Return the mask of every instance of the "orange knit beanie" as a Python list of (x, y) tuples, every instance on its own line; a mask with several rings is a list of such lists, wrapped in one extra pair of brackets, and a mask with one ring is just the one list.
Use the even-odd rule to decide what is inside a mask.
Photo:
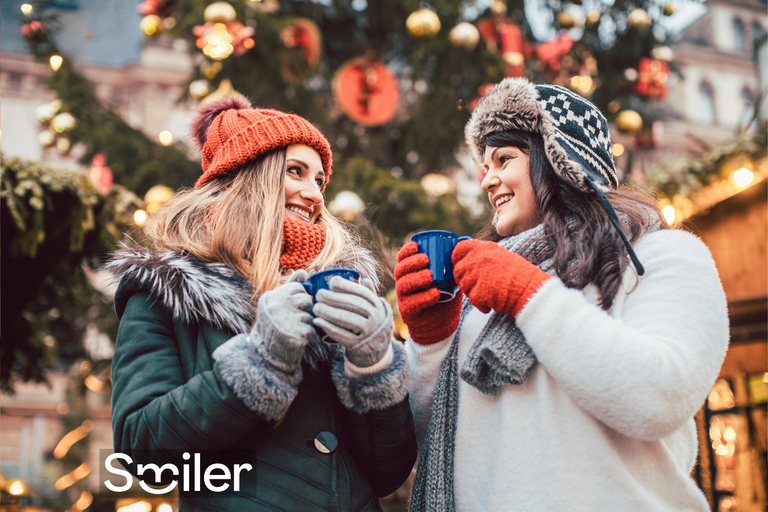
[(317, 128), (300, 116), (270, 109), (255, 109), (244, 99), (230, 97), (208, 103), (201, 108), (192, 126), (192, 133), (198, 141), (202, 154), (202, 165), (203, 173), (195, 184), (195, 190), (215, 178), (236, 170), (272, 150), (294, 144), (305, 144), (313, 148), (319, 153), (325, 175), (325, 180), (321, 188), (323, 192), (332, 172), (332, 154), (329, 142)]

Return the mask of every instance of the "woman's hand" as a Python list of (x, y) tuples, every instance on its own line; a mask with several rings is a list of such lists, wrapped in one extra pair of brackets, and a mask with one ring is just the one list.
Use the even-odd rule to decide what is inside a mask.
[(390, 348), (393, 325), (391, 309), (388, 303), (374, 293), (372, 282), (365, 278), (361, 284), (335, 276), (329, 282), (330, 290), (319, 290), (316, 295), (316, 303), (313, 308), (315, 325), (325, 331), (332, 339), (345, 347), (345, 356), (349, 362), (358, 367), (370, 367), (383, 359)]
[(317, 337), (312, 320), (312, 298), (306, 292), (300, 281), (307, 281), (309, 274), (304, 270), (295, 271), (286, 283), (261, 295), (257, 308), (257, 318), (250, 334), (267, 361), (277, 368), (288, 373), (295, 371), (302, 359), (305, 347), (308, 343), (315, 342)]
[(494, 242), (478, 240), (466, 240), (458, 243), (453, 253), (454, 277), (461, 290), (466, 294), (470, 303), (485, 314), (492, 310), (505, 313), (511, 316), (516, 316), (530, 298), (551, 275), (542, 271), (524, 258), (503, 248)]
[(438, 303), (439, 291), (435, 288), (432, 274), (428, 267), (429, 260), (426, 254), (419, 253), (416, 242), (410, 242), (402, 247), (397, 256), (398, 263), (394, 270), (399, 311), (402, 319), (408, 327), (411, 338), (417, 343), (425, 345), (436, 343), (447, 338), (456, 331), (459, 322), (462, 298), (460, 291), (450, 302)]

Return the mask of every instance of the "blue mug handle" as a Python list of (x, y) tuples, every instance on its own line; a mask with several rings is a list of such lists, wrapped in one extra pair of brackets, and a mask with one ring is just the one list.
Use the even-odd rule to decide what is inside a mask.
[(461, 241), (468, 240), (472, 240), (472, 237), (468, 236), (462, 236), (458, 238), (457, 243)]
[(303, 286), (305, 290), (308, 294), (313, 295), (312, 290), (312, 284), (309, 282), (301, 282), (300, 284)]

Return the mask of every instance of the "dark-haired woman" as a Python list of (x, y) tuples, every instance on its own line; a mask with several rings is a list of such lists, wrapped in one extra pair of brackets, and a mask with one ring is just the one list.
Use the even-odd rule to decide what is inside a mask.
[(395, 272), (400, 312), (411, 333), (405, 345), (413, 375), (411, 398), (421, 453), (411, 504), (412, 511), (702, 511), (708, 510), (706, 500), (689, 475), (698, 454), (694, 417), (713, 384), (727, 348), (728, 328), (725, 297), (711, 256), (702, 241), (687, 232), (669, 229), (651, 197), (618, 186), (606, 120), (594, 106), (574, 93), (556, 86), (534, 85), (523, 79), (506, 79), (480, 100), (466, 128), (466, 139), (474, 158), (485, 170), (482, 185), (495, 211), (491, 226), (480, 239), (458, 242), (453, 255), (455, 278), (462, 292), (449, 302), (439, 303), (425, 255), (411, 242), (400, 251)]
[[(409, 374), (402, 345), (391, 340), (391, 308), (376, 294), (377, 266), (371, 255), (325, 207), (323, 192), (332, 172), (329, 141), (310, 123), (297, 115), (266, 109), (254, 109), (245, 101), (226, 99), (203, 106), (192, 128), (201, 146), (203, 173), (192, 189), (182, 191), (150, 218), (143, 231), (152, 247), (119, 250), (109, 267), (121, 280), (114, 300), (120, 323), (112, 369), (114, 450), (129, 456), (135, 464), (162, 466), (167, 478), (176, 467), (181, 510), (381, 511), (377, 498), (393, 492), (408, 477), (416, 457), (416, 442), (407, 397)], [(301, 284), (310, 274), (334, 267), (352, 267), (364, 277), (361, 284), (333, 277), (330, 290), (318, 291), (316, 305)], [(317, 339), (315, 324), (323, 328), (338, 345), (326, 345)], [(143, 475), (153, 484), (151, 470)]]

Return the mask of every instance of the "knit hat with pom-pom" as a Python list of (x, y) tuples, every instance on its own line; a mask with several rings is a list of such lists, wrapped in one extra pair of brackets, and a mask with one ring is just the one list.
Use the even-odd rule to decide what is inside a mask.
[(272, 150), (294, 144), (305, 144), (315, 149), (320, 155), (325, 178), (321, 188), (323, 192), (332, 172), (332, 154), (329, 142), (317, 128), (300, 116), (270, 109), (252, 108), (246, 99), (231, 97), (211, 102), (200, 108), (198, 115), (192, 125), (192, 134), (197, 140), (202, 153), (202, 165), (203, 173), (195, 184), (195, 190), (215, 178), (236, 170)]

